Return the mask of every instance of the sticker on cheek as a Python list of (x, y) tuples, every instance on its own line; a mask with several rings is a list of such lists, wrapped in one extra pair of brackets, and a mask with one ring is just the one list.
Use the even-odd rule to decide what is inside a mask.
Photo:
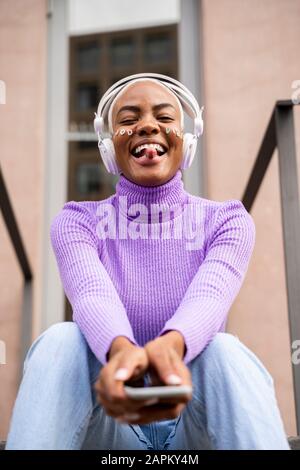
[(127, 132), (128, 136), (131, 136), (133, 133), (132, 129), (127, 129), (129, 130), (123, 129), (118, 129), (115, 133), (114, 135), (117, 136), (119, 135), (124, 136)]
[(176, 128), (171, 128), (167, 127), (164, 129), (166, 134), (169, 135), (171, 133), (172, 133), (176, 136), (182, 139), (183, 137), (183, 132), (181, 132)]

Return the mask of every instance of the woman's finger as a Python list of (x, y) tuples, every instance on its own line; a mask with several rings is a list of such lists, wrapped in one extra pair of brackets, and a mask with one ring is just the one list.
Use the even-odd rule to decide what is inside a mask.
[(148, 364), (148, 360), (144, 350), (139, 347), (125, 351), (121, 351), (113, 356), (106, 366), (102, 369), (100, 382), (102, 386), (102, 391), (106, 399), (110, 401), (122, 400), (126, 399), (126, 395), (124, 391), (124, 382), (129, 380), (130, 378), (138, 376), (142, 373), (142, 371), (147, 369)]
[(136, 413), (140, 416), (131, 417), (130, 413), (126, 413), (122, 416), (120, 418), (116, 418), (118, 422), (124, 423), (144, 425), (142, 424), (148, 424), (155, 421), (167, 420), (172, 419), (176, 419), (184, 408), (185, 405), (179, 404), (175, 405), (169, 405), (159, 406), (155, 405), (148, 408), (144, 407)]
[(158, 401), (153, 399), (139, 400), (135, 400), (128, 398), (128, 400), (120, 403), (112, 403), (103, 398), (99, 396), (98, 400), (104, 408), (105, 412), (110, 416), (117, 417), (126, 413), (136, 413), (141, 409), (145, 407), (150, 406)]
[(177, 385), (181, 384), (181, 377), (174, 373), (173, 361), (172, 361), (168, 349), (164, 348), (162, 344), (157, 341), (153, 341), (148, 343), (145, 348), (149, 357), (150, 366), (155, 369), (155, 371), (162, 383), (169, 385)]
[(182, 360), (176, 352), (177, 351), (171, 350), (170, 352), (170, 356), (174, 371), (176, 375), (180, 376), (181, 380), (182, 380), (182, 384), (192, 386), (192, 378), (191, 373), (189, 369)]
[(115, 417), (125, 413), (125, 412), (136, 413), (136, 411), (147, 404), (148, 400), (143, 400), (142, 402), (138, 402), (127, 396), (124, 387), (124, 382), (135, 383), (140, 382), (142, 374), (147, 370), (148, 364), (148, 358), (144, 348), (136, 348), (124, 351), (120, 351), (113, 356), (105, 367), (101, 371), (98, 381), (95, 387), (97, 398), (109, 415)]

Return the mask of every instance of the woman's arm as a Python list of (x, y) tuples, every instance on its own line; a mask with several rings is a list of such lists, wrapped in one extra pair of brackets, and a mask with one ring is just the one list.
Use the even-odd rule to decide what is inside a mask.
[(225, 322), (230, 308), (239, 291), (245, 276), (255, 243), (255, 227), (253, 219), (244, 207), (241, 201), (235, 200), (225, 201), (219, 211), (212, 237), (209, 243), (206, 256), (187, 290), (183, 299), (175, 313), (166, 323), (160, 335), (171, 330), (178, 330), (184, 338), (186, 349), (186, 353), (183, 360), (187, 364), (199, 354), (213, 338)]
[(102, 364), (106, 364), (108, 359), (107, 355), (114, 339), (119, 336), (125, 337), (134, 344), (136, 343), (126, 312), (112, 281), (99, 258), (97, 249), (98, 243), (96, 232), (96, 223), (91, 213), (81, 204), (72, 201), (65, 204), (62, 210), (52, 221), (50, 233), (52, 245), (56, 258), (64, 290), (73, 308), (73, 318), (80, 328), (93, 352)]

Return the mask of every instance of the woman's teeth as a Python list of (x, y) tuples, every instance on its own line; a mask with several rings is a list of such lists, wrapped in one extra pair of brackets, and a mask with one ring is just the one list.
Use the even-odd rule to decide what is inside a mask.
[[(161, 155), (166, 152), (165, 151), (164, 148), (159, 144), (142, 144), (134, 149), (133, 154), (137, 158), (142, 155), (138, 155), (142, 152), (143, 155), (146, 153), (141, 151), (146, 149), (150, 149), (154, 150), (153, 154), (156, 154), (154, 153)], [(149, 154), (151, 153), (153, 152), (149, 152)]]

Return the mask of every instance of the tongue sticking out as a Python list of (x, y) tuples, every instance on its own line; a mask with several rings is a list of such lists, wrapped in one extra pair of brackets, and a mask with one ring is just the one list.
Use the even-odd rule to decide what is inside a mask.
[(139, 154), (138, 154), (137, 158), (140, 160), (145, 160), (149, 159), (151, 160), (159, 155), (156, 149), (154, 148), (143, 148)]
[(144, 150), (143, 148), (137, 157), (136, 157), (139, 163), (143, 165), (150, 165), (156, 163), (158, 163), (161, 159), (161, 155), (157, 150), (156, 148), (144, 148)]
[(144, 148), (145, 152), (141, 154), (146, 156), (146, 157), (151, 159), (152, 158), (156, 157), (158, 154), (156, 150), (157, 149), (151, 148), (153, 149), (145, 149)]

